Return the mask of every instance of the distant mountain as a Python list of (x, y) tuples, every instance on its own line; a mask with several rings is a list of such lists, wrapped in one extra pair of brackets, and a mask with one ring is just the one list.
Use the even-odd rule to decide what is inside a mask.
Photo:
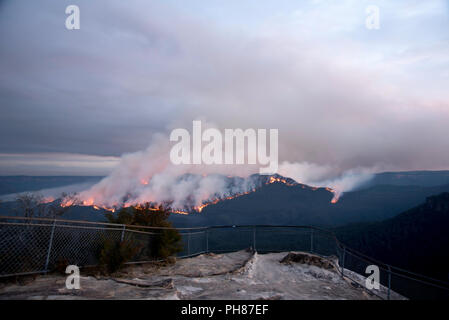
[(44, 189), (53, 188), (76, 184), (90, 182), (95, 182), (99, 181), (103, 177), (97, 176), (0, 176), (0, 195), (32, 191), (36, 191)]
[(271, 184), (261, 186), (254, 192), (235, 198), (218, 202), (216, 204), (205, 207), (201, 213), (194, 213), (187, 216), (176, 215), (172, 215), (171, 218), (175, 225), (211, 225), (256, 224), (295, 224), (299, 222), (305, 223), (313, 223), (320, 219), (324, 220), (328, 219), (325, 214), (331, 205), (330, 202), (333, 197), (332, 193), (324, 188), (317, 189), (304, 185), (298, 184), (294, 186), (289, 186), (280, 182), (276, 182)]
[(235, 198), (222, 201), (204, 208), (201, 213), (195, 213), (187, 216), (179, 215), (172, 215), (170, 219), (178, 226), (263, 224), (282, 225), (311, 225), (327, 227), (332, 227), (357, 222), (368, 222), (379, 221), (393, 217), (398, 214), (421, 203), (429, 196), (443, 192), (449, 191), (449, 185), (431, 187), (409, 186), (376, 186), (366, 189), (346, 193), (336, 204), (332, 204), (333, 193), (324, 188), (315, 188), (300, 184), (291, 186), (280, 182), (276, 182), (271, 184), (263, 185), (254, 192)]
[[(96, 222), (106, 221), (105, 214), (108, 211), (104, 210), (97, 210), (90, 206), (72, 206), (67, 208), (63, 215), (59, 217), (60, 219), (75, 220), (91, 221)], [(0, 216), (22, 216), (23, 213), (16, 201), (10, 201), (6, 202), (0, 202)], [(48, 204), (43, 204), (41, 206), (54, 205), (50, 203)]]
[(428, 187), (417, 186), (383, 185), (378, 185), (365, 189), (345, 193), (338, 202), (332, 207), (333, 213), (336, 217), (338, 224), (343, 224), (357, 222), (381, 221), (395, 216), (406, 210), (414, 207), (424, 202), (427, 197), (445, 192), (449, 192), (449, 185), (444, 185)]
[(428, 187), (432, 186), (445, 185), (449, 184), (449, 171), (405, 171), (403, 172), (386, 172), (375, 174), (373, 178), (360, 187), (359, 189), (366, 188), (378, 185), (412, 186), (419, 186)]
[[(200, 213), (185, 215), (172, 214), (170, 218), (177, 227), (191, 226), (253, 224), (292, 225), (312, 225), (326, 227), (332, 227), (341, 226), (349, 223), (372, 222), (380, 221), (391, 218), (406, 210), (414, 207), (425, 201), (426, 197), (444, 192), (449, 192), (449, 184), (433, 186), (429, 184), (445, 181), (445, 176), (449, 171), (434, 172), (382, 173), (376, 183), (389, 182), (393, 184), (380, 184), (345, 193), (336, 204), (332, 204), (333, 193), (325, 188), (316, 188), (298, 183), (293, 180), (279, 176), (265, 176), (253, 175), (248, 180), (249, 184), (257, 189), (253, 192), (205, 206)], [(30, 190), (82, 182), (88, 180), (98, 180), (102, 177), (0, 177), (0, 188), (6, 188), (10, 181), (10, 187), (16, 191), (24, 189)], [(104, 220), (104, 211), (91, 208), (74, 206), (68, 210), (64, 217), (70, 219)], [(14, 213), (15, 203), (3, 201), (0, 205), (1, 215), (8, 215)], [(242, 178), (234, 177), (227, 177), (226, 182), (230, 190), (236, 189), (241, 183)], [(412, 180), (416, 183), (423, 183), (427, 186), (410, 185)], [(443, 177), (437, 178), (440, 173)]]
[(449, 193), (443, 193), (439, 195), (428, 197), (424, 203), (400, 214), (393, 218), (378, 223), (355, 224), (335, 229), (338, 238), (350, 247), (386, 263), (444, 280), (449, 282)]

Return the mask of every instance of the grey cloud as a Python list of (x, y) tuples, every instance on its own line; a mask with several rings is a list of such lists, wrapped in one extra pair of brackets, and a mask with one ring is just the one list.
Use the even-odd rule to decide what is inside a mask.
[[(216, 28), (213, 21), (204, 22), (192, 16), (186, 16), (167, 4), (142, 1), (77, 1), (81, 9), (81, 31), (67, 31), (64, 27), (64, 9), (71, 1), (9, 1), (0, 6), (0, 101), (2, 115), (0, 121), (0, 151), (6, 153), (47, 152), (61, 152), (116, 156), (145, 148), (155, 132), (165, 132), (174, 126), (191, 127), (191, 121), (200, 117), (216, 124), (221, 128), (280, 128), (280, 160), (337, 166), (342, 171), (357, 167), (378, 167), (392, 169), (449, 169), (449, 151), (447, 143), (449, 116), (448, 95), (435, 97), (428, 93), (426, 101), (414, 99), (418, 90), (423, 97), (428, 90), (418, 84), (432, 80), (431, 72), (423, 72), (418, 65), (403, 70), (414, 70), (423, 80), (416, 82), (405, 82), (404, 77), (388, 70), (400, 67), (400, 53), (383, 60), (381, 69), (359, 66), (366, 51), (354, 52), (344, 47), (352, 39), (343, 37), (341, 47), (334, 42), (326, 43), (321, 36), (316, 42), (285, 34), (254, 35)], [(376, 38), (377, 47), (366, 45), (381, 55), (391, 49)], [(446, 86), (440, 76), (434, 86)], [(439, 58), (439, 69), (449, 66)], [(354, 32), (358, 41), (362, 41), (359, 32)], [(412, 43), (414, 53), (420, 43)], [(407, 73), (408, 78), (416, 77), (414, 73)], [(429, 29), (429, 33), (445, 31)], [(420, 37), (427, 32), (421, 29)]]

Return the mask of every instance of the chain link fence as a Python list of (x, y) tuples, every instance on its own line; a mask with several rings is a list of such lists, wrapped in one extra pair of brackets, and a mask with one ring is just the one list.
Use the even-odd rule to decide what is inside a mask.
[[(366, 267), (376, 265), (380, 271), (380, 282), (387, 292), (383, 295), (389, 298), (392, 290), (408, 298), (417, 299), (449, 299), (449, 284), (382, 263), (364, 255), (340, 243), (333, 233), (323, 229), (307, 226), (213, 226), (215, 227), (177, 228), (182, 240), (182, 251), (177, 254), (178, 259), (211, 252), (217, 253), (230, 252), (247, 249), (251, 249), (260, 253), (297, 251), (308, 252), (327, 257), (333, 257), (337, 260), (340, 274), (365, 288)], [(151, 249), (152, 243), (164, 228), (158, 228), (80, 221), (42, 219), (44, 218), (0, 217), (0, 277), (4, 277), (48, 272), (54, 270), (59, 263), (81, 266), (93, 266), (98, 264), (98, 257), (104, 241), (109, 240), (118, 241), (129, 240), (138, 245), (139, 250), (130, 263), (140, 263), (154, 261)]]

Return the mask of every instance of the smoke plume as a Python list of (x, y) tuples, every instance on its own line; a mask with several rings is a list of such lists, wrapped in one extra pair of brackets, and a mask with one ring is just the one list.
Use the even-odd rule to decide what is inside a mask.
[[(205, 204), (240, 195), (253, 191), (259, 187), (263, 181), (269, 181), (258, 176), (258, 167), (254, 165), (173, 165), (169, 159), (170, 145), (168, 137), (162, 134), (156, 134), (147, 149), (138, 152), (123, 155), (120, 162), (109, 175), (93, 186), (79, 193), (75, 198), (71, 197), (65, 200), (64, 205), (78, 204), (112, 209), (145, 203), (164, 204), (176, 212), (182, 212), (194, 210), (200, 211)], [(281, 176), (292, 179), (299, 183), (320, 187), (330, 187), (334, 193), (333, 203), (345, 192), (353, 189), (371, 178), (372, 169), (360, 168), (353, 169), (342, 172), (339, 168), (328, 165), (321, 165), (305, 162), (299, 163), (281, 162), (278, 172)]]

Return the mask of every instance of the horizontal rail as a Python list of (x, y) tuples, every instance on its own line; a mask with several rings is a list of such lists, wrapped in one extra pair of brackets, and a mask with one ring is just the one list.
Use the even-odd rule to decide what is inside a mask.
[(131, 228), (148, 229), (165, 229), (188, 230), (198, 230), (207, 229), (210, 227), (192, 227), (188, 228), (166, 227), (161, 227), (141, 226), (124, 224), (120, 224), (101, 222), (97, 222), (78, 220), (57, 219), (47, 218), (38, 218), (34, 217), (32, 218), (28, 217), (12, 216), (0, 216), (0, 219), (11, 220), (19, 220), (44, 221), (48, 221), (53, 223), (54, 221), (59, 222), (67, 223), (82, 224), (93, 224), (97, 225), (118, 226), (123, 227), (123, 226)]
[[(53, 227), (53, 226), (69, 228), (105, 230), (124, 231), (152, 235), (156, 233), (141, 230), (160, 230), (169, 229), (181, 231), (183, 235), (203, 234), (207, 231), (221, 229), (261, 229), (265, 230), (272, 229), (291, 229), (296, 230), (301, 229), (318, 231), (322, 234), (328, 236), (336, 244), (338, 248), (344, 250), (349, 254), (367, 263), (376, 264), (381, 269), (391, 274), (410, 280), (418, 282), (438, 288), (449, 291), (449, 283), (441, 280), (436, 279), (384, 263), (378, 260), (368, 256), (346, 245), (339, 240), (333, 232), (319, 227), (303, 225), (225, 225), (207, 226), (183, 228), (171, 227), (160, 227), (142, 226), (89, 221), (45, 218), (36, 218), (13, 216), (0, 216), (0, 221), (0, 225), (23, 225)], [(18, 220), (22, 222), (3, 222), (2, 220)], [(233, 250), (212, 250), (216, 252), (229, 252)], [(86, 226), (81, 226), (81, 224), (93, 225), (92, 227)], [(26, 223), (31, 221), (39, 223)], [(274, 252), (272, 249), (267, 251)], [(142, 263), (138, 261), (134, 263)], [(40, 271), (35, 273), (42, 273)]]

